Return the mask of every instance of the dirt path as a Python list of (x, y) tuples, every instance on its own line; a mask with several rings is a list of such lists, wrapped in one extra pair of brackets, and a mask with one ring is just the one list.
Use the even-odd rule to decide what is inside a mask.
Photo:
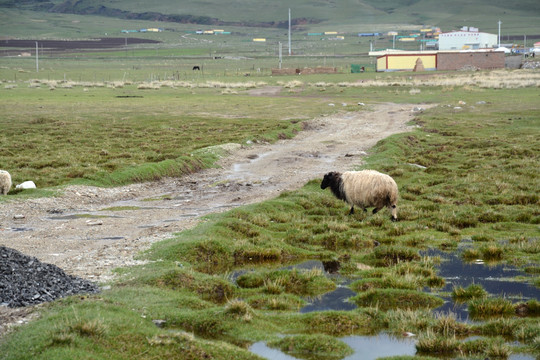
[[(412, 117), (412, 105), (381, 104), (373, 107), (370, 111), (350, 112), (312, 120), (307, 129), (291, 140), (283, 140), (271, 145), (258, 145), (234, 150), (230, 156), (222, 160), (218, 169), (209, 169), (190, 176), (109, 189), (78, 186), (68, 186), (60, 197), (14, 201), (0, 204), (0, 245), (4, 245), (36, 257), (43, 262), (52, 263), (64, 269), (67, 273), (102, 282), (111, 279), (111, 269), (138, 263), (133, 258), (138, 252), (149, 247), (154, 242), (169, 237), (174, 233), (194, 226), (201, 216), (276, 197), (281, 191), (299, 188), (311, 179), (320, 178), (327, 172), (333, 170), (344, 171), (362, 162), (362, 156), (379, 140), (392, 134), (409, 130), (406, 124)], [(129, 207), (119, 211), (118, 207)]]

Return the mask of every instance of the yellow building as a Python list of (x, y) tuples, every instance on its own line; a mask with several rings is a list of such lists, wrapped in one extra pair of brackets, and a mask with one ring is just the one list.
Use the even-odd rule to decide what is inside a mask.
[(401, 37), (403, 38), (398, 38), (398, 41), (403, 42), (415, 42), (416, 40), (416, 38), (414, 37)]
[(412, 71), (417, 63), (419, 58), (425, 70), (437, 70), (437, 52), (414, 52), (402, 51), (404, 52), (387, 53), (377, 56), (377, 71)]

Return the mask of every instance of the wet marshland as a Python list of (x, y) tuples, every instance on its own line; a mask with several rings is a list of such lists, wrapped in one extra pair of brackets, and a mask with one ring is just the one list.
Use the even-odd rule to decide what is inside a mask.
[[(433, 310), (434, 313), (451, 314), (460, 322), (475, 322), (469, 315), (467, 304), (456, 301), (449, 295), (455, 287), (466, 287), (474, 284), (482, 286), (490, 296), (504, 298), (514, 302), (540, 299), (540, 289), (522, 280), (527, 274), (511, 266), (494, 263), (489, 264), (482, 261), (464, 262), (459, 253), (449, 253), (436, 250), (430, 250), (424, 255), (437, 257), (442, 259), (437, 267), (438, 274), (445, 279), (444, 287), (434, 290), (427, 288), (423, 290), (427, 292), (435, 291), (445, 301), (443, 305)], [(324, 262), (316, 260), (310, 260), (284, 268), (290, 270), (320, 270), (337, 284), (335, 290), (316, 297), (305, 297), (307, 304), (300, 308), (301, 313), (324, 311), (352, 311), (358, 306), (349, 300), (357, 294), (348, 285), (353, 281), (339, 274), (339, 262)], [(384, 333), (370, 336), (359, 336), (355, 335), (339, 338), (352, 348), (355, 353), (344, 358), (350, 360), (357, 359), (368, 360), (392, 356), (415, 355), (416, 351), (416, 338), (414, 334), (408, 333), (396, 336)], [(257, 342), (250, 347), (251, 351), (267, 359), (280, 360), (292, 360), (297, 358), (287, 354), (262, 342)], [(514, 360), (534, 360), (533, 356), (521, 354), (513, 354), (507, 359)]]

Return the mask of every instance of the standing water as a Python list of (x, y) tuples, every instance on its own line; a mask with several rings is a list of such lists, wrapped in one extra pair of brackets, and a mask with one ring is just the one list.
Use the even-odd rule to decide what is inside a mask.
[[(506, 265), (489, 265), (482, 263), (467, 263), (462, 261), (457, 253), (450, 254), (437, 251), (430, 251), (428, 256), (440, 256), (443, 260), (438, 267), (438, 274), (446, 280), (446, 286), (440, 291), (451, 292), (454, 286), (466, 287), (472, 284), (481, 285), (491, 296), (503, 296), (509, 298), (517, 298), (521, 301), (526, 301), (530, 299), (540, 299), (540, 290), (530, 284), (512, 280), (517, 276), (527, 275), (519, 270)], [(345, 360), (368, 360), (391, 356), (412, 355), (416, 353), (415, 338), (397, 338), (384, 333), (373, 336), (348, 336), (340, 339), (354, 349), (354, 354), (343, 359)], [(300, 310), (302, 313), (333, 310), (346, 311), (356, 309), (356, 305), (347, 300), (357, 294), (346, 286), (350, 282), (330, 271), (326, 265), (316, 259), (286, 268), (308, 269), (318, 268), (325, 271), (328, 276), (336, 278), (340, 284), (337, 289), (321, 296), (311, 299), (307, 299), (309, 303)], [(257, 342), (250, 347), (250, 351), (264, 358), (275, 360), (296, 360), (297, 358), (286, 354), (277, 349), (268, 347), (264, 342)], [(466, 321), (468, 317), (467, 306), (462, 304), (455, 304), (451, 298), (445, 298), (445, 304), (433, 311), (447, 313), (455, 313), (458, 320)], [(534, 360), (533, 356), (521, 354), (513, 354), (507, 360)]]

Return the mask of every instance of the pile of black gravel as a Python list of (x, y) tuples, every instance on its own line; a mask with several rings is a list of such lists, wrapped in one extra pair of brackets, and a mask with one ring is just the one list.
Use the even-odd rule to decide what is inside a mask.
[(27, 256), (13, 249), (4, 246), (0, 246), (0, 305), (14, 308), (37, 304), (54, 300), (63, 297), (83, 293), (97, 293), (99, 289), (97, 285), (87, 280), (66, 274), (63, 270), (56, 266), (51, 264), (43, 263), (34, 257)]

